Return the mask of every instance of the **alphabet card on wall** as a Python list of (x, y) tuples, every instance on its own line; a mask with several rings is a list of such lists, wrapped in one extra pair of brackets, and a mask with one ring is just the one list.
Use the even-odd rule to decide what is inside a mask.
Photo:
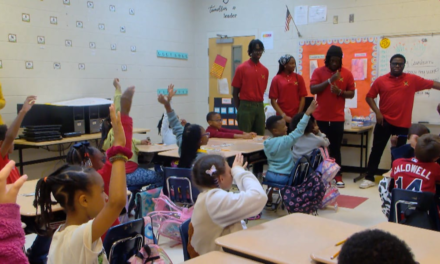
[(28, 69), (33, 69), (33, 62), (31, 61), (26, 61), (25, 64), (25, 68)]
[(30, 22), (30, 14), (22, 13), (22, 21), (25, 22)]
[(61, 69), (61, 63), (59, 62), (54, 62), (53, 66), (55, 70), (56, 69)]
[(50, 24), (57, 25), (57, 17), (53, 16), (51, 16), (50, 19)]
[(131, 8), (129, 10), (129, 14), (131, 15), (135, 15), (135, 9)]
[(168, 58), (177, 59), (188, 60), (188, 55), (187, 53), (183, 53), (177, 52), (167, 51), (157, 50), (157, 57)]
[(45, 37), (43, 36), (38, 36), (37, 39), (37, 43), (40, 44), (45, 44)]
[(78, 65), (78, 69), (81, 70), (85, 70), (85, 64), (83, 63), (79, 63)]
[(79, 28), (83, 28), (83, 22), (81, 21), (76, 21), (76, 27)]
[(90, 8), (94, 8), (94, 2), (92, 1), (88, 1), (87, 3), (87, 7)]
[(17, 42), (17, 38), (16, 34), (9, 34), (8, 37), (9, 42), (15, 42), (13, 43)]

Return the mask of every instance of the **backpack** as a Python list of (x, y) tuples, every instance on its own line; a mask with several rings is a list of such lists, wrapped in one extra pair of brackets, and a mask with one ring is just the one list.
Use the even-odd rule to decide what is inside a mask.
[(337, 203), (337, 199), (340, 194), (338, 189), (336, 186), (332, 186), (330, 183), (326, 186), (326, 190), (323, 199), (319, 208), (322, 209), (326, 207), (327, 206), (334, 206), (335, 211), (336, 210), (338, 206)]
[(139, 252), (133, 256), (128, 260), (128, 263), (133, 264), (172, 264), (172, 261), (163, 249), (157, 245), (148, 245), (148, 244), (143, 246)]
[(319, 165), (316, 171), (320, 172), (323, 181), (325, 185), (326, 184), (332, 181), (340, 169), (340, 166), (336, 163), (334, 159), (329, 156), (327, 148), (319, 148), (323, 160)]
[(138, 192), (136, 195), (136, 202), (135, 219), (139, 218), (144, 217), (150, 212), (154, 211), (155, 203), (154, 205), (153, 198), (158, 198), (162, 190), (162, 186), (158, 188), (152, 189), (144, 191)]
[(390, 213), (391, 201), (392, 195), (390, 191), (391, 178), (387, 177), (385, 177), (379, 182), (378, 187), (380, 198), (382, 202), (381, 206), (383, 214), (388, 218)]
[(155, 203), (155, 211), (148, 213), (147, 215), (150, 219), (152, 231), (158, 241), (161, 235), (181, 243), (180, 229), (179, 228), (182, 223), (191, 218), (193, 210), (193, 207), (189, 208), (186, 208), (175, 205), (170, 199), (161, 192), (158, 198), (152, 198)]
[(325, 187), (323, 182), (319, 173), (312, 170), (307, 176), (301, 184), (295, 186), (291, 186), (292, 179), (289, 180), (289, 184), (282, 188), (281, 187), (281, 192), (284, 206), (289, 213), (305, 213), (309, 214), (314, 213), (316, 214), (319, 207), (323, 199), (325, 191)]

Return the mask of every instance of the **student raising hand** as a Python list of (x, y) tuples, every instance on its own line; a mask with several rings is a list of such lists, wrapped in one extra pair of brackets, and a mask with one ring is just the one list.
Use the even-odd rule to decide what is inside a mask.
[(9, 161), (3, 169), (1, 169), (0, 174), (0, 204), (15, 204), (19, 190), (27, 179), (28, 177), (27, 175), (23, 175), (8, 188), (6, 182), (8, 176), (15, 165), (15, 161)]
[(23, 111), (27, 113), (32, 107), (35, 103), (37, 98), (36, 96), (28, 96), (25, 101), (23, 105), (22, 110)]
[(236, 155), (234, 161), (232, 168), (233, 166), (233, 168), (237, 166), (239, 167), (246, 168), (248, 164), (246, 161), (243, 165), (243, 159), (244, 161), (243, 155), (240, 153)]
[(316, 109), (318, 105), (317, 101), (315, 100), (313, 100), (308, 108), (306, 112), (306, 115), (310, 116)]
[(117, 79), (116, 77), (113, 82), (113, 84), (116, 90), (121, 91), (121, 87), (119, 81), (118, 77)]
[(168, 87), (167, 91), (168, 91), (167, 99), (169, 103), (170, 102), (171, 102), (172, 97), (176, 94), (176, 91), (174, 89), (174, 85), (172, 84), (171, 83)]
[(114, 146), (125, 146), (126, 142), (124, 130), (122, 125), (120, 112), (116, 113), (114, 104), (112, 104), (109, 108), (111, 121), (114, 133)]

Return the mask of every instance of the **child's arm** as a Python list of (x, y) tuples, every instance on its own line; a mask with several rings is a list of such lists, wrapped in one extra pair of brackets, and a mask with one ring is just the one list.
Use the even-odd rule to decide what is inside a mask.
[(316, 100), (313, 100), (306, 112), (305, 114), (300, 121), (297, 126), (297, 128), (288, 135), (283, 137), (284, 141), (284, 142), (287, 146), (292, 147), (298, 139), (299, 138), (303, 135), (306, 127), (307, 127), (310, 117), (310, 115), (314, 112), (317, 107), (317, 103)]
[(9, 150), (12, 146), (13, 143), (15, 139), (18, 134), (19, 129), (24, 118), (27, 113), (32, 107), (34, 105), (37, 98), (36, 96), (28, 96), (25, 101), (22, 108), (19, 112), (17, 116), (8, 129), (5, 136), (5, 140), (4, 140), (0, 149), (0, 154), (4, 157), (8, 154)]
[(176, 137), (178, 147), (179, 146), (180, 146), (184, 129), (182, 125), (180, 123), (175, 113), (172, 109), (170, 103), (173, 96), (175, 95), (174, 87), (173, 83), (168, 86), (168, 93), (167, 97), (166, 97), (161, 94), (158, 97), (158, 102), (164, 105), (164, 106), (166, 110), (169, 123), (173, 131), (173, 133)]
[(206, 197), (208, 212), (213, 221), (220, 226), (225, 227), (238, 222), (241, 220), (254, 216), (260, 213), (264, 208), (268, 198), (257, 178), (250, 172), (245, 170), (246, 164), (243, 167), (243, 156), (239, 153), (235, 159), (232, 170), (232, 174), (240, 192), (238, 193), (227, 192), (220, 190), (212, 192)]
[(27, 179), (27, 175), (24, 175), (13, 184), (8, 190), (6, 182), (11, 170), (15, 167), (15, 162), (11, 161), (0, 171), (0, 212), (1, 210), (0, 219), (0, 259), (2, 259), (8, 263), (29, 263), (27, 258), (23, 251), (23, 247), (25, 243), (25, 235), (21, 225), (21, 221), (19, 209), (21, 208), (16, 203), (17, 196), (20, 188)]
[[(92, 225), (92, 243), (98, 239), (111, 227), (113, 223), (118, 217), (126, 203), (126, 185), (125, 160), (115, 160), (112, 164), (112, 168), (108, 201), (104, 206), (104, 207), (95, 218)], [(113, 126), (115, 138), (114, 143), (114, 147), (124, 147), (126, 142), (123, 128), (122, 126), (120, 113), (116, 114), (114, 104), (110, 108), (110, 114)]]
[(122, 92), (118, 77), (117, 79), (116, 77), (113, 82), (114, 88), (115, 86), (114, 102), (116, 114), (117, 113), (121, 111), (121, 100)]

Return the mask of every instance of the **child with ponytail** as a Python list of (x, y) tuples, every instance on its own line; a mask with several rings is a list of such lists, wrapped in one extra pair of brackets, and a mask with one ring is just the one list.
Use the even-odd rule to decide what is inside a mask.
[[(191, 258), (213, 251), (218, 251), (222, 248), (215, 244), (215, 239), (224, 235), (244, 229), (246, 226), (243, 220), (258, 214), (263, 210), (267, 201), (267, 196), (260, 183), (256, 177), (250, 172), (245, 170), (247, 163), (243, 165), (243, 156), (239, 153), (235, 158), (232, 170), (224, 157), (217, 155), (206, 155), (197, 160), (193, 168), (192, 176), (194, 182), (202, 192), (199, 195), (195, 204), (189, 230), (189, 236), (188, 251)], [(234, 180), (240, 191), (239, 193), (233, 193), (228, 191), (231, 187)]]
[[(132, 155), (131, 151), (125, 147), (126, 141), (121, 121), (121, 116), (116, 114), (113, 104), (110, 108), (110, 114), (115, 136), (114, 146), (107, 151), (107, 156), (112, 165), (108, 197), (104, 190), (104, 181), (100, 174), (93, 168), (67, 165), (63, 166), (49, 176), (39, 180), (36, 187), (34, 205), (40, 208), (41, 213), (37, 219), (38, 223), (45, 228), (46, 232), (53, 235), (48, 257), (48, 263), (108, 263), (102, 243), (101, 237), (112, 225), (126, 204), (126, 184), (125, 163)], [(66, 222), (56, 230), (51, 230), (50, 223), (52, 216), (51, 206), (53, 202), (51, 196), (63, 207), (66, 213)]]

